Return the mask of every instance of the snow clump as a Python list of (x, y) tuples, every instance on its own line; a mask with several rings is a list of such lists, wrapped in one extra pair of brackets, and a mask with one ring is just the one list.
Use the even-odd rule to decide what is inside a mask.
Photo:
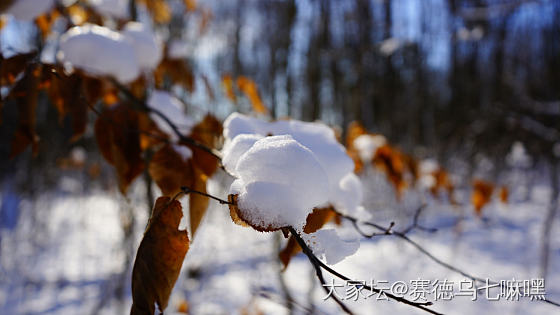
[(134, 48), (121, 34), (108, 28), (89, 24), (73, 27), (61, 36), (58, 57), (61, 61), (73, 67), (81, 69), (93, 75), (104, 76), (111, 76), (123, 83), (128, 83), (137, 78), (140, 74), (140, 69)]
[(160, 63), (163, 53), (161, 43), (147, 26), (137, 22), (128, 22), (120, 33), (105, 27), (89, 24), (73, 27), (61, 36), (59, 52), (57, 58), (66, 65), (80, 69), (94, 76), (110, 76), (124, 84), (129, 83), (139, 77), (142, 71), (151, 71)]
[(49, 11), (54, 5), (54, 0), (17, 0), (4, 12), (13, 15), (14, 18), (25, 21), (30, 21), (43, 14)]
[[(224, 123), (224, 133), (223, 164), (226, 170), (237, 178), (230, 187), (230, 194), (238, 195), (237, 204), (242, 217), (252, 225), (265, 229), (293, 226), (301, 235), (308, 215), (316, 208), (323, 208), (332, 205), (341, 213), (358, 216), (365, 213), (361, 205), (363, 196), (361, 180), (353, 173), (354, 164), (343, 146), (338, 142), (332, 129), (320, 123), (311, 123), (292, 120), (269, 122), (237, 113), (232, 113)], [(356, 251), (359, 244), (348, 246), (333, 232), (314, 233), (313, 241), (318, 254), (324, 254), (328, 263), (335, 263)], [(343, 257), (337, 257), (331, 250), (340, 245), (346, 249), (336, 249)], [(328, 239), (333, 245), (323, 244)]]

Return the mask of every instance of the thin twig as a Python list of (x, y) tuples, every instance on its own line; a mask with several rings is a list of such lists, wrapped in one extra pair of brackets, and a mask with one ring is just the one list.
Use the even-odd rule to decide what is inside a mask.
[(209, 194), (195, 190), (189, 188), (185, 186), (182, 186), (181, 189), (185, 194), (194, 193), (213, 199), (217, 201), (221, 204), (236, 205), (232, 202), (230, 202), (219, 198)]
[[(368, 234), (364, 233), (359, 229), (357, 224), (359, 221), (357, 218), (337, 212), (337, 214), (353, 223), (357, 230), (362, 236), (370, 238), (376, 235), (393, 235), (407, 242), (429, 258), (433, 261), (440, 265), (444, 267), (476, 282), (483, 284), (497, 284), (501, 285), (501, 283), (493, 280), (481, 278), (468, 273), (452, 265), (441, 260), (425, 249), (420, 245), (408, 237), (406, 233), (394, 231), (390, 233), (378, 233), (368, 237)], [(359, 222), (365, 225), (371, 226), (383, 232), (387, 231), (389, 229), (373, 222)], [(545, 299), (543, 300), (538, 300), (555, 306), (560, 307), (560, 303), (552, 300)]]
[(207, 146), (192, 138), (186, 136), (182, 134), (176, 124), (171, 121), (166, 115), (157, 109), (150, 106), (143, 101), (139, 99), (135, 96), (124, 86), (115, 80), (113, 78), (111, 81), (113, 85), (131, 101), (145, 111), (153, 113), (165, 121), (165, 122), (172, 130), (179, 139), (180, 141), (194, 146), (208, 153), (221, 162), (221, 154), (216, 150)]
[(412, 224), (401, 232), (402, 234), (406, 234), (415, 229), (417, 229), (432, 233), (436, 232), (438, 230), (435, 228), (430, 228), (424, 227), (418, 224), (419, 217), (422, 211), (426, 208), (426, 204), (422, 204), (416, 211), (413, 220)]
[[(351, 281), (351, 279), (341, 274), (328, 266), (315, 256), (312, 251), (294, 229), (290, 226), (289, 230), (313, 265), (316, 271), (321, 268), (324, 269), (333, 275), (343, 280), (347, 281)], [(416, 302), (410, 301), (402, 297), (397, 296), (392, 294), (388, 292), (383, 292), (386, 296), (395, 300), (402, 303), (421, 309), (432, 314), (441, 314), (426, 307), (434, 304), (431, 302)], [(367, 285), (363, 285), (364, 289), (380, 294), (381, 290)], [(324, 284), (324, 278), (322, 281), (320, 277), (321, 282)], [(334, 294), (330, 296), (335, 297)], [(317, 272), (317, 273), (319, 277), (319, 272)]]

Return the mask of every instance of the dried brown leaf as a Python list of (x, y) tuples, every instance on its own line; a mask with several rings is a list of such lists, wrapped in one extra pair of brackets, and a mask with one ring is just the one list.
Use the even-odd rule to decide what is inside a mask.
[(95, 123), (95, 134), (100, 151), (106, 160), (115, 167), (120, 190), (124, 194), (130, 184), (137, 176), (141, 174), (144, 168), (144, 162), (141, 154), (140, 139), (138, 132), (138, 117), (137, 113), (125, 104), (120, 104), (110, 108), (106, 108), (98, 117)]
[(38, 70), (37, 66), (34, 65), (27, 69), (23, 78), (17, 82), (9, 96), (15, 98), (18, 108), (18, 125), (12, 141), (10, 158), (12, 158), (22, 153), (30, 144), (32, 147), (32, 151), (34, 156), (38, 153), (38, 144), (39, 138), (36, 133), (35, 129), (36, 121), (36, 111), (38, 96), (38, 90), (39, 80), (36, 69)]
[(492, 183), (481, 180), (474, 180), (473, 185), (473, 191), (471, 197), (471, 203), (473, 204), (475, 212), (479, 217), (482, 213), (482, 209), (490, 200), (494, 189), (494, 185)]
[[(205, 214), (208, 207), (209, 201), (208, 197), (196, 193), (189, 195), (189, 208), (190, 220), (191, 234), (193, 238)], [(206, 185), (208, 177), (198, 168), (194, 166), (194, 180), (192, 188), (197, 191), (204, 193), (206, 193)]]
[[(223, 131), (223, 127), (220, 121), (212, 115), (208, 114), (198, 123), (194, 126), (191, 132), (190, 138), (209, 148), (216, 148)], [(219, 162), (217, 158), (205, 150), (195, 145), (187, 144), (193, 153), (193, 161), (196, 167), (202, 170), (204, 174), (209, 177), (213, 175), (219, 166)]]
[(131, 315), (148, 314), (154, 314), (156, 302), (161, 313), (167, 306), (170, 294), (179, 275), (184, 258), (189, 248), (189, 239), (186, 231), (179, 231), (178, 227), (182, 217), (182, 209), (179, 202), (168, 197), (159, 197), (156, 202), (148, 226), (138, 250), (133, 268), (132, 279), (132, 293), (133, 303), (131, 309)]
[(260, 96), (258, 92), (257, 84), (252, 80), (248, 78), (243, 76), (239, 76), (236, 82), (238, 87), (240, 91), (242, 91), (249, 100), (251, 104), (254, 111), (261, 114), (268, 114), (268, 109), (264, 105)]
[(150, 162), (148, 170), (150, 175), (154, 181), (166, 196), (172, 196), (180, 192), (182, 186), (193, 187), (195, 183), (195, 171), (193, 167), (192, 160), (185, 161), (181, 155), (170, 145), (165, 145), (154, 154)]

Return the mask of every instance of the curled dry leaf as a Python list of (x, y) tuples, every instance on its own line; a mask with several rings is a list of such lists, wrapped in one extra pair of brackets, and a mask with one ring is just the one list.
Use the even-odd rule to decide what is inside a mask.
[(106, 108), (98, 117), (95, 123), (95, 135), (100, 150), (106, 161), (115, 167), (120, 190), (124, 194), (132, 181), (143, 172), (144, 166), (140, 144), (140, 138), (138, 132), (138, 113), (125, 104), (119, 104), (110, 108)]
[(189, 239), (186, 231), (177, 230), (182, 216), (182, 209), (179, 202), (168, 197), (159, 197), (156, 202), (147, 228), (137, 253), (132, 274), (132, 293), (133, 303), (131, 309), (131, 315), (155, 314), (155, 302), (162, 313), (167, 306), (170, 294), (179, 275), (184, 258), (189, 248)]

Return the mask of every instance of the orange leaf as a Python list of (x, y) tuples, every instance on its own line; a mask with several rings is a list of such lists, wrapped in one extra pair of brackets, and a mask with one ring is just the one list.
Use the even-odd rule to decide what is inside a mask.
[(78, 4), (70, 5), (67, 9), (68, 14), (73, 24), (79, 26), (83, 24), (88, 21), (89, 17), (88, 9), (87, 11), (82, 5)]
[(330, 221), (335, 218), (336, 214), (333, 208), (317, 208), (313, 210), (313, 211), (306, 219), (306, 224), (304, 227), (304, 232), (308, 234), (315, 232), (321, 228)]
[[(194, 126), (191, 132), (190, 138), (209, 148), (215, 148), (219, 139), (222, 135), (223, 127), (220, 121), (212, 115), (209, 114), (204, 117), (205, 118)], [(219, 166), (219, 162), (217, 158), (211, 154), (197, 146), (191, 144), (187, 144), (193, 153), (193, 161), (195, 165), (203, 171), (203, 173), (209, 177), (213, 175)]]
[(132, 295), (133, 303), (131, 309), (131, 315), (154, 314), (156, 302), (159, 309), (162, 313), (167, 306), (170, 294), (179, 275), (184, 258), (189, 248), (189, 239), (186, 231), (178, 231), (179, 224), (183, 215), (181, 205), (177, 200), (172, 200), (168, 197), (159, 197), (156, 202), (146, 231), (138, 249), (132, 273)]
[(301, 253), (301, 248), (294, 237), (290, 236), (287, 243), (285, 248), (279, 252), (279, 258), (283, 265), (283, 270), (285, 270), (289, 264), (289, 261), (290, 263), (292, 257), (296, 256), (300, 251)]
[(502, 186), (499, 193), (501, 202), (504, 203), (508, 203), (509, 195), (509, 191), (507, 187), (506, 186)]
[(256, 113), (267, 114), (268, 112), (267, 108), (264, 105), (259, 95), (256, 83), (252, 80), (248, 78), (240, 75), (237, 79), (237, 85), (240, 91), (242, 91), (250, 101), (253, 109)]
[(141, 3), (145, 4), (148, 10), (152, 14), (152, 18), (154, 22), (162, 24), (170, 22), (171, 18), (171, 11), (169, 6), (165, 0), (140, 0)]
[(192, 12), (196, 10), (197, 6), (197, 4), (196, 0), (184, 0), (184, 3), (187, 10), (188, 11)]
[(54, 22), (60, 15), (59, 11), (55, 9), (51, 11), (51, 12), (43, 14), (39, 16), (35, 19), (35, 23), (36, 23), (41, 33), (43, 39), (44, 38), (45, 38), (50, 34), (52, 26)]
[(180, 192), (182, 186), (193, 187), (194, 185), (195, 171), (193, 168), (192, 160), (185, 161), (181, 155), (170, 145), (164, 145), (164, 146), (154, 154), (150, 162), (148, 170), (151, 177), (166, 196), (172, 196)]
[(357, 121), (353, 121), (348, 125), (346, 135), (346, 145), (349, 150), (350, 150), (354, 149), (354, 140), (360, 136), (363, 135), (368, 134), (367, 130), (365, 128), (362, 124)]
[(167, 79), (174, 84), (179, 84), (190, 92), (194, 92), (194, 76), (191, 68), (187, 61), (180, 59), (173, 59), (165, 57), (154, 71), (154, 79), (157, 89), (163, 89), (166, 84)]
[(181, 300), (177, 307), (177, 312), (179, 313), (188, 314), (189, 312), (189, 305), (187, 301), (185, 300)]
[(388, 145), (385, 145), (378, 148), (373, 159), (373, 164), (378, 168), (385, 172), (388, 178), (395, 188), (398, 197), (400, 197), (402, 190), (406, 187), (406, 183), (404, 180), (405, 163), (403, 161), (401, 153), (397, 150)]
[(130, 184), (136, 177), (142, 173), (144, 166), (138, 132), (138, 117), (136, 112), (124, 104), (121, 104), (105, 109), (98, 117), (95, 123), (95, 134), (100, 151), (106, 160), (115, 167), (120, 190), (124, 194)]
[(232, 75), (226, 74), (222, 76), (222, 87), (227, 97), (228, 98), (234, 103), (238, 102), (237, 101), (235, 93), (233, 87), (233, 80), (231, 76)]
[[(197, 194), (189, 194), (189, 208), (190, 220), (191, 234), (193, 238), (203, 218), (208, 207), (209, 201), (208, 197)], [(206, 193), (206, 188), (207, 176), (199, 169), (195, 167), (194, 170), (194, 178), (193, 189), (200, 192)]]
[(474, 180), (473, 185), (473, 191), (471, 197), (471, 201), (474, 207), (476, 214), (480, 216), (482, 213), (482, 208), (490, 201), (494, 188), (493, 184), (485, 181), (479, 180)]

